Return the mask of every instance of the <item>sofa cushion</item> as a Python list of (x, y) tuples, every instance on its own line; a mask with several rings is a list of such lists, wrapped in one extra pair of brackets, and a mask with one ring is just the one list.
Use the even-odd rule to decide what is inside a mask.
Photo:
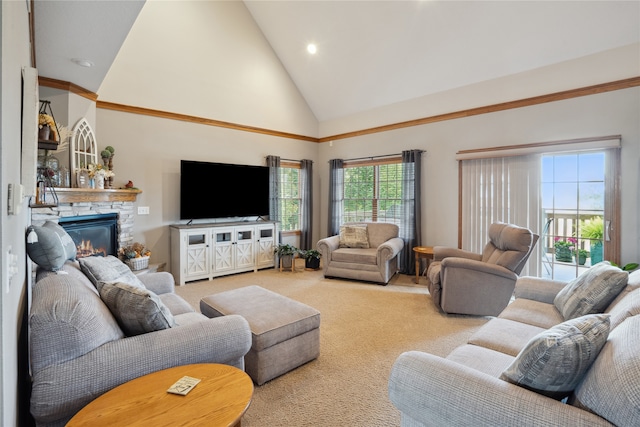
[(468, 340), (468, 344), (479, 346), (509, 355), (513, 357), (517, 356), (520, 352), (530, 341), (534, 337), (545, 331), (547, 329), (507, 319), (499, 318), (494, 318), (473, 334)]
[(640, 316), (633, 316), (612, 330), (606, 343), (592, 367), (585, 376), (583, 381), (576, 389), (573, 399), (570, 403), (581, 408), (586, 409), (597, 414), (618, 426), (640, 426), (640, 384), (638, 380), (640, 376), (640, 357), (638, 357), (638, 342), (640, 342)]
[(572, 319), (551, 328), (534, 337), (522, 350), (510, 366), (500, 375), (501, 379), (554, 398), (561, 399), (569, 395), (579, 383), (591, 365), (606, 342), (609, 331), (610, 323), (609, 314), (594, 314)]
[(76, 257), (76, 246), (71, 237), (64, 228), (52, 221), (46, 221), (43, 226), (38, 226), (32, 225), (27, 228), (26, 245), (28, 254), (32, 261), (41, 267), (47, 270), (54, 271), (59, 270), (67, 260), (74, 260)]
[(447, 359), (497, 378), (513, 361), (515, 357), (500, 352), (476, 345), (467, 344), (458, 347), (451, 352), (446, 358)]
[(348, 263), (363, 264), (377, 265), (377, 249), (373, 248), (364, 249), (346, 248), (341, 248), (332, 252), (331, 261)]
[(43, 278), (33, 285), (32, 304), (29, 317), (30, 337), (31, 367), (34, 373), (52, 365), (58, 365), (86, 354), (103, 344), (125, 337), (116, 320), (107, 307), (101, 300), (92, 284), (88, 280), (84, 283), (78, 280), (70, 274), (60, 274)]
[(156, 294), (146, 289), (119, 282), (102, 282), (98, 288), (102, 299), (116, 319), (127, 336), (132, 336), (169, 328), (175, 325), (175, 321), (171, 313)]
[(512, 302), (497, 317), (507, 319), (526, 324), (546, 329), (566, 321), (562, 315), (553, 304), (541, 302), (524, 298), (517, 298)]
[(554, 304), (566, 320), (589, 314), (603, 312), (626, 285), (629, 277), (628, 273), (617, 267), (612, 266), (609, 262), (603, 261), (590, 268), (575, 279), (569, 282), (563, 289), (559, 291), (554, 300)]
[(79, 261), (81, 269), (99, 291), (102, 282), (120, 282), (129, 284), (129, 285), (145, 289), (144, 285), (130, 269), (129, 267), (117, 258), (111, 255), (106, 257), (94, 256), (80, 258)]
[(604, 313), (607, 313), (613, 310), (617, 304), (623, 300), (628, 294), (640, 289), (640, 270), (636, 270), (629, 273), (626, 287), (620, 292), (607, 308)]
[(340, 227), (339, 240), (339, 247), (344, 248), (370, 248), (369, 243), (367, 229), (367, 225), (343, 225)]
[(626, 293), (625, 297), (614, 306), (609, 312), (611, 319), (611, 329), (615, 328), (628, 318), (640, 314), (640, 289), (638, 289), (633, 292)]

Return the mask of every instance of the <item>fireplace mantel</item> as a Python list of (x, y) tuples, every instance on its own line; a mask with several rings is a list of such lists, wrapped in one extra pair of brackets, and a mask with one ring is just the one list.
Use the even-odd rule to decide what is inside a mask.
[(92, 202), (132, 202), (136, 201), (137, 195), (143, 192), (138, 189), (100, 189), (78, 188), (55, 188), (59, 204), (69, 203)]

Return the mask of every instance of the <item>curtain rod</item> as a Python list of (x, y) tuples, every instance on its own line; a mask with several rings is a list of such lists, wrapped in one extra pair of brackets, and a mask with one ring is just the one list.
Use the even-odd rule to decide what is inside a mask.
[(378, 158), (393, 157), (400, 156), (403, 154), (401, 153), (394, 153), (396, 154), (391, 154), (375, 156), (371, 156), (356, 158), (347, 159), (343, 159), (344, 162), (354, 161), (359, 160), (368, 160), (366, 159), (372, 160)]
[[(396, 153), (392, 154), (383, 155), (375, 156), (370, 156), (358, 158), (345, 159), (341, 159), (345, 162), (360, 160), (368, 160), (366, 159), (372, 160), (378, 158), (402, 156), (402, 153)], [(418, 151), (423, 154), (424, 150), (411, 150), (414, 151)]]

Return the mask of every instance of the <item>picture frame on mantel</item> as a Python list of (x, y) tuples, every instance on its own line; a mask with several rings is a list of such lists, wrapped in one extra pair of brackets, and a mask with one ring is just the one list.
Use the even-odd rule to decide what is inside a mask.
[(38, 82), (38, 73), (36, 68), (30, 67), (22, 67), (22, 74), (23, 95), (22, 104), (22, 120), (21, 151), (21, 183), (23, 187), (23, 195), (26, 197), (32, 197), (36, 195), (37, 177), (38, 135), (39, 95)]

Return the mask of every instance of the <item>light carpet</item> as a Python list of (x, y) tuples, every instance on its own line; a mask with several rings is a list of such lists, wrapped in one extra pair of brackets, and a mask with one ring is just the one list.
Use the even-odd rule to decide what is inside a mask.
[(488, 318), (467, 316), (445, 315), (439, 312), (432, 303), (424, 279), (416, 286), (413, 276), (396, 275), (387, 286), (361, 282), (324, 278), (321, 271), (307, 271), (299, 264), (294, 271), (282, 272), (272, 269), (221, 277), (210, 281), (193, 282), (183, 286), (176, 286), (176, 292), (199, 311), (199, 301), (204, 296), (249, 285), (258, 285), (316, 308), (321, 314), (319, 358), (260, 386), (256, 386), (251, 404), (242, 420), (243, 427), (312, 426), (316, 427), (351, 426), (373, 427), (399, 426), (401, 413), (389, 402), (387, 385), (391, 368), (396, 358), (404, 351), (417, 350), (445, 356), (456, 347), (466, 342), (470, 335), (487, 322)]

